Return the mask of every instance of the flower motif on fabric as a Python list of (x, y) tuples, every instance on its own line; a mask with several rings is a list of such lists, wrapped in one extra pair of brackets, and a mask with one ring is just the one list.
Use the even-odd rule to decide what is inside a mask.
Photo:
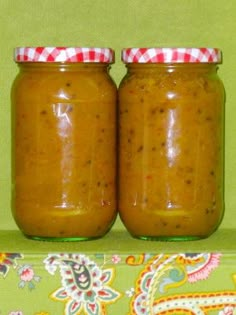
[[(130, 315), (155, 315), (180, 314), (203, 315), (207, 314), (212, 310), (220, 310), (219, 315), (231, 315), (232, 310), (236, 305), (236, 291), (204, 292), (190, 294), (186, 293), (171, 295), (171, 290), (182, 286), (187, 283), (194, 285), (197, 281), (203, 281), (210, 277), (211, 273), (219, 266), (221, 254), (215, 253), (194, 253), (190, 254), (178, 254), (168, 255), (162, 254), (153, 256), (149, 260), (145, 262), (145, 267), (140, 274), (136, 282), (135, 292), (131, 299), (131, 310)], [(131, 266), (134, 260), (132, 257)], [(127, 262), (131, 260), (127, 259)]]
[(111, 255), (101, 254), (95, 254), (95, 257), (100, 260), (103, 260), (103, 265), (111, 263), (114, 264), (118, 265), (119, 264), (122, 262), (122, 257), (120, 255), (116, 254)]
[(131, 297), (135, 294), (135, 290), (132, 286), (132, 288), (129, 289), (131, 290), (126, 290), (125, 292), (127, 297)]
[(90, 260), (88, 256), (77, 254), (50, 254), (44, 261), (46, 270), (51, 274), (54, 275), (57, 269), (59, 268), (61, 276), (61, 280), (62, 286), (51, 294), (51, 298), (57, 301), (61, 301), (65, 303), (65, 314), (68, 315), (82, 314), (91, 315), (98, 315), (107, 314), (106, 309), (106, 304), (111, 304), (121, 297), (121, 293), (110, 287), (110, 285), (114, 277), (114, 269), (102, 269), (94, 262)]
[(119, 264), (121, 261), (121, 257), (118, 255), (112, 255), (112, 258), (111, 259), (114, 264)]
[(31, 290), (35, 288), (35, 282), (39, 282), (41, 279), (41, 277), (36, 275), (35, 274), (33, 269), (31, 265), (22, 265), (24, 266), (20, 266), (17, 271), (20, 278), (19, 287), (21, 288), (25, 288), (23, 287), (28, 286), (28, 289)]
[(23, 257), (21, 254), (17, 253), (0, 253), (0, 275), (4, 276), (5, 278), (10, 269), (10, 267), (13, 267), (15, 269), (17, 266), (17, 259), (22, 259)]
[(234, 315), (234, 313), (235, 315), (234, 310), (236, 310), (236, 308), (229, 306), (231, 307), (226, 307), (218, 313), (220, 314), (218, 315)]

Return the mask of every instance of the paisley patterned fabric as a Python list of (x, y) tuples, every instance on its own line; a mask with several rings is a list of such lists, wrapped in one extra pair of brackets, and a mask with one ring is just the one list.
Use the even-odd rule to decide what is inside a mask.
[[(181, 315), (209, 315), (213, 314), (224, 315), (236, 315), (236, 267), (232, 262), (232, 257), (218, 253), (210, 253), (146, 254), (136, 255), (102, 254), (88, 255), (76, 253), (51, 253), (34, 257), (21, 253), (0, 253), (0, 287), (1, 297), (0, 314), (13, 315), (99, 315), (113, 314), (130, 315), (168, 315), (172, 314)], [(30, 303), (31, 298), (38, 303)]]

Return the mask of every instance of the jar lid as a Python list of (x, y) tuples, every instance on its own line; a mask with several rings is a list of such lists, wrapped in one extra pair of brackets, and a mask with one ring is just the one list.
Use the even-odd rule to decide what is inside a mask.
[(17, 47), (14, 51), (14, 60), (17, 62), (69, 62), (73, 63), (73, 62), (96, 63), (110, 63), (114, 62), (114, 51), (110, 48), (105, 48), (83, 47)]
[(125, 63), (221, 63), (222, 58), (221, 55), (221, 51), (217, 48), (127, 48), (122, 50), (122, 61)]

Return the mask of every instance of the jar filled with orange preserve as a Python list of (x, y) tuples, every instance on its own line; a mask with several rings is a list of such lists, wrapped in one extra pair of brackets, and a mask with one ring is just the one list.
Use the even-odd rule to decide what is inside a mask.
[(24, 47), (15, 49), (15, 60), (19, 67), (19, 73), (12, 85), (13, 141), (12, 208), (14, 218), (21, 231), (28, 237), (32, 239), (59, 241), (87, 240), (101, 237), (109, 230), (116, 216), (116, 192), (115, 188), (116, 166), (116, 99), (117, 89), (109, 74), (110, 65), (114, 60), (114, 52), (109, 48), (57, 47)]
[(209, 236), (217, 229), (222, 219), (224, 210), (223, 164), (224, 148), (224, 87), (217, 74), (218, 65), (221, 61), (221, 51), (214, 48), (130, 48), (122, 50), (122, 59), (127, 68), (127, 73), (120, 85), (119, 90), (120, 153), (119, 160), (119, 210), (121, 218), (131, 235), (139, 239), (176, 241), (201, 239)]

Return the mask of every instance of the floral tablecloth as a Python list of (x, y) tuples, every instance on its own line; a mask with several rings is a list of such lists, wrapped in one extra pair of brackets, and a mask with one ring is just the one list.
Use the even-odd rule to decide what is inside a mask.
[(231, 315), (236, 314), (236, 256), (230, 254), (212, 253), (180, 253), (172, 254), (164, 253), (158, 254), (146, 253), (135, 255), (126, 255), (117, 253), (108, 254), (59, 253), (37, 254), (32, 255), (21, 253), (0, 253), (0, 315), (99, 315), (105, 314), (118, 315), (151, 315), (182, 314), (201, 315), (208, 314)]

